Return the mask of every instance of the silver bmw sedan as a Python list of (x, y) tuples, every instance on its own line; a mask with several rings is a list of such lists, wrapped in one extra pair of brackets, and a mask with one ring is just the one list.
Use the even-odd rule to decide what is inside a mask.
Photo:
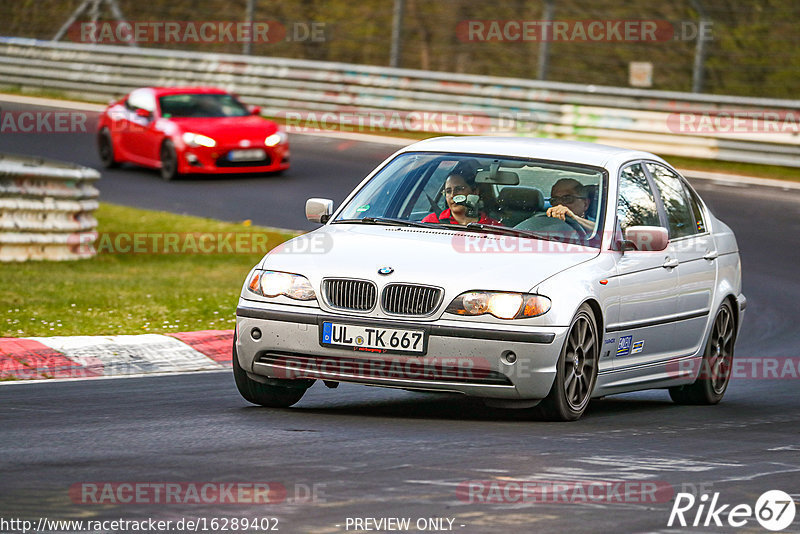
[(306, 201), (307, 218), (323, 226), (272, 249), (246, 277), (238, 303), (233, 365), (236, 384), (244, 399), (266, 407), (287, 407), (296, 403), (317, 379), (333, 389), (341, 382), (426, 391), (454, 392), (482, 398), (490, 406), (529, 409), (542, 419), (568, 421), (580, 418), (592, 398), (644, 389), (667, 388), (675, 403), (714, 404), (721, 400), (729, 382), (735, 343), (745, 308), (738, 247), (731, 229), (713, 215), (687, 181), (664, 160), (650, 153), (586, 143), (536, 139), (485, 137), (441, 137), (418, 142), (398, 151), (369, 174), (337, 209), (330, 200), (317, 198)]

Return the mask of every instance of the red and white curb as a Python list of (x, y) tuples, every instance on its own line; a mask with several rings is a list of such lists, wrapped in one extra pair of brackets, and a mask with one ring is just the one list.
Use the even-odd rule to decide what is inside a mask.
[(233, 330), (208, 330), (206, 331), (139, 335), (0, 338), (0, 384), (18, 383), (22, 381), (45, 379), (77, 379), (149, 375), (156, 374), (222, 370), (230, 367)]

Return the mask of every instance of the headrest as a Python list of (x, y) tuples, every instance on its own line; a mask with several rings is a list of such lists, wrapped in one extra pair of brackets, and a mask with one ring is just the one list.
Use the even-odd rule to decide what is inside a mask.
[(518, 211), (539, 212), (544, 211), (544, 196), (541, 190), (535, 187), (527, 186), (509, 186), (503, 188), (498, 195), (498, 203), (501, 208)]

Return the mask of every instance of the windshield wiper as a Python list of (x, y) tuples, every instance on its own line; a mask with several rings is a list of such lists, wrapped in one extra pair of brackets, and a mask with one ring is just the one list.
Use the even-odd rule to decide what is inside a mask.
[(520, 237), (534, 238), (549, 241), (555, 241), (549, 236), (532, 231), (485, 224), (472, 222), (465, 225), (446, 223), (441, 223), (436, 225), (453, 229), (465, 229), (482, 231), (486, 233), (490, 233)]
[(433, 225), (430, 223), (426, 223), (400, 219), (380, 217), (365, 217), (360, 219), (347, 219), (335, 221), (337, 223), (353, 223), (376, 224), (382, 224), (398, 226), (411, 227), (431, 228)]

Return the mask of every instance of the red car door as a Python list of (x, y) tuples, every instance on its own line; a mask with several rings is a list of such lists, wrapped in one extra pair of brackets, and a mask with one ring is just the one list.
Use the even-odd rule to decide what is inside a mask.
[(151, 89), (140, 89), (131, 93), (126, 102), (127, 128), (123, 135), (124, 139), (121, 144), (133, 162), (151, 166), (157, 166), (159, 161), (158, 145), (162, 135), (156, 128), (157, 121), (155, 97)]

